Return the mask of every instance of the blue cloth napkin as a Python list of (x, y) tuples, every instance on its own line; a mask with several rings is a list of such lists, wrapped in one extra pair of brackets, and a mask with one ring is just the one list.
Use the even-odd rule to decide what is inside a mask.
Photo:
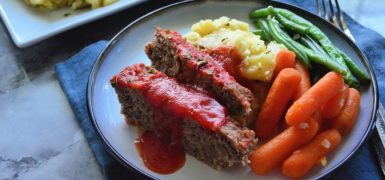
[[(64, 62), (58, 63), (55, 67), (57, 77), (67, 97), (79, 123), (83, 129), (90, 146), (93, 151), (102, 171), (104, 175), (105, 179), (114, 179), (141, 178), (131, 170), (124, 167), (107, 152), (98, 138), (91, 124), (86, 102), (86, 93), (88, 77), (90, 73), (92, 66), (100, 52), (105, 48), (107, 41), (100, 41), (86, 47), (80, 52)], [(380, 92), (384, 92), (385, 88), (385, 72), (382, 70), (385, 69), (385, 39), (375, 32), (359, 24), (347, 15), (345, 15), (348, 25), (356, 39), (358, 45), (368, 58), (375, 72), (378, 82)], [(377, 158), (371, 146), (366, 142), (350, 160), (327, 177), (333, 179), (381, 179), (381, 171), (378, 166), (376, 159)], [(312, 12), (316, 12), (314, 5), (314, 1), (284, 0), (284, 2), (302, 7)], [(380, 94), (381, 100), (385, 104), (385, 94)]]

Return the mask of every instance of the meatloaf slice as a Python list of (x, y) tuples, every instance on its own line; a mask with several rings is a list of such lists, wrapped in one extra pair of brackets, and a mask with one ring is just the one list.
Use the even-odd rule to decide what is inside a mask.
[[(131, 121), (147, 130), (166, 130), (180, 132), (180, 140), (186, 152), (201, 161), (216, 169), (220, 169), (240, 163), (245, 164), (249, 154), (255, 146), (257, 140), (254, 137), (254, 132), (245, 128), (241, 128), (233, 124), (232, 121), (227, 120), (225, 108), (208, 95), (203, 92), (188, 86), (179, 84), (175, 79), (168, 77), (163, 73), (142, 64), (138, 64), (126, 68), (121, 72), (112, 78), (110, 82), (115, 89), (122, 107), (121, 112)], [(164, 120), (161, 117), (171, 118), (176, 120), (170, 123)], [(175, 124), (180, 124), (179, 129), (175, 129)], [(204, 99), (198, 103), (195, 99)]]
[(210, 91), (216, 96), (215, 98), (227, 107), (231, 116), (242, 126), (245, 126), (249, 124), (251, 119), (249, 117), (251, 113), (250, 103), (253, 99), (252, 94), (250, 90), (240, 85), (222, 66), (218, 65), (216, 60), (206, 53), (201, 51), (193, 45), (185, 40), (177, 31), (156, 28), (154, 40), (145, 47), (145, 50), (148, 56), (151, 60), (154, 67), (172, 77), (176, 77), (179, 81), (193, 84)]

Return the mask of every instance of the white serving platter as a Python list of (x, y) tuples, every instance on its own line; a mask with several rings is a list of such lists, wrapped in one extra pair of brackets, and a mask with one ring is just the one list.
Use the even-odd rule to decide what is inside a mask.
[(23, 0), (0, 0), (0, 15), (8, 30), (15, 44), (21, 48), (26, 47), (53, 36), (57, 34), (86, 23), (106, 16), (115, 13), (142, 1), (140, 0), (120, 0), (115, 3), (108, 6), (96, 9), (91, 9), (73, 10), (69, 8), (63, 8), (52, 11), (43, 11), (27, 6)]

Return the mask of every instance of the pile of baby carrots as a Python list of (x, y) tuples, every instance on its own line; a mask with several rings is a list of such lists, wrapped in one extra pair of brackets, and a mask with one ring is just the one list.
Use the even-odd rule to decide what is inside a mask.
[(286, 176), (293, 178), (299, 178), (304, 176), (316, 165), (321, 164), (320, 162), (337, 147), (341, 140), (341, 136), (350, 132), (354, 125), (360, 108), (360, 94), (355, 88), (350, 88), (344, 83), (344, 79), (339, 73), (332, 71), (327, 73), (318, 81), (312, 85), (311, 84), (308, 70), (300, 63), (296, 61), (296, 55), (292, 51), (286, 50), (282, 50), (277, 54), (276, 61), (276, 68), (273, 82), (268, 94), (256, 121), (255, 130), (257, 136), (261, 139), (267, 142), (258, 148), (249, 156), (251, 169), (258, 175), (265, 175), (275, 168), (280, 167), (282, 173)]

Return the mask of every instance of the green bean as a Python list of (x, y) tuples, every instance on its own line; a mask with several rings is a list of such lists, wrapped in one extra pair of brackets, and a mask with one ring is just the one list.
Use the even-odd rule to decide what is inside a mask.
[[(329, 68), (330, 69), (335, 71), (338, 72), (343, 75), (346, 74), (347, 67), (343, 66), (340, 64), (334, 61), (326, 54), (321, 53), (317, 53), (301, 44), (295, 41), (291, 42), (297, 47), (302, 50), (306, 54), (309, 59), (316, 63), (321, 64)], [(289, 37), (286, 33), (282, 31), (283, 36)]]
[[(312, 50), (299, 43), (295, 41), (294, 42), (300, 49), (304, 51), (309, 58), (311, 60), (316, 63), (321, 64), (325, 66), (331, 70), (335, 71), (341, 74), (345, 77), (348, 69), (344, 66), (332, 60), (330, 57), (320, 53), (316, 53)], [(349, 78), (345, 80), (347, 80), (350, 82), (352, 82), (354, 80)]]
[(276, 12), (296, 24), (304, 26), (308, 28), (307, 34), (320, 43), (323, 49), (332, 57), (337, 60), (340, 64), (344, 64), (343, 59), (340, 54), (336, 49), (333, 44), (323, 32), (317, 27), (310, 22), (303, 18), (288, 10), (284, 9), (277, 8), (273, 8), (275, 12)]
[(265, 19), (258, 19), (257, 23), (258, 27), (262, 30), (265, 35), (265, 36), (269, 42), (273, 40), (273, 37), (270, 35), (269, 28)]
[[(316, 42), (309, 37), (301, 37), (300, 39), (302, 43), (303, 44), (307, 47), (311, 49), (315, 53), (324, 55), (326, 57), (330, 58), (330, 57)], [(353, 78), (350, 72), (347, 68), (345, 68), (347, 72), (344, 76), (345, 81), (349, 84), (352, 84), (353, 86)]]
[(337, 49), (325, 34), (317, 27), (308, 21), (301, 17), (287, 10), (283, 9), (275, 8), (274, 11), (283, 16), (289, 20), (300, 25), (308, 27), (308, 35), (318, 41), (326, 52), (328, 54), (337, 62), (343, 66), (345, 66), (346, 72), (347, 72), (344, 76), (345, 81), (350, 85), (356, 86), (356, 80), (353, 75), (352, 72), (356, 75), (359, 80), (363, 82), (368, 80), (369, 78), (366, 73), (365, 73), (345, 54)]
[[(317, 28), (317, 29), (312, 28), (310, 31), (310, 36), (315, 39), (319, 42), (324, 50), (337, 62), (342, 65), (346, 67), (347, 73), (344, 77), (346, 83), (350, 86), (357, 87), (358, 85), (357, 81), (353, 75), (352, 72), (354, 70), (356, 74), (355, 73), (356, 77), (358, 74), (360, 82), (364, 82), (367, 77), (365, 73), (361, 70), (358, 67), (352, 60), (341, 51), (338, 50), (327, 37), (324, 33)], [(346, 56), (344, 59), (344, 55)]]
[(310, 42), (322, 53), (329, 57), (330, 57), (328, 53), (317, 43), (319, 42), (317, 42), (313, 39), (307, 35), (306, 34), (306, 38), (309, 39)]
[(250, 11), (249, 17), (250, 19), (254, 19), (262, 17), (267, 17), (267, 16), (272, 14), (273, 7), (272, 6), (268, 6), (270, 7), (258, 9), (251, 12)]
[[(315, 27), (314, 25), (305, 19), (288, 10), (279, 8), (274, 8), (274, 10), (284, 17), (293, 22), (300, 25), (307, 27), (309, 27), (309, 28), (314, 26)], [(270, 11), (272, 11), (271, 9)]]
[(352, 72), (351, 72), (343, 58), (341, 54), (328, 38), (322, 31), (317, 28), (311, 28), (309, 32), (311, 37), (315, 39), (319, 42), (324, 50), (337, 62), (342, 65), (346, 67), (346, 69), (345, 67), (347, 73), (344, 76), (345, 81), (348, 85), (353, 86), (357, 86), (355, 83)]
[(321, 53), (317, 47), (310, 41), (308, 39), (301, 36), (300, 39), (301, 43), (304, 45), (308, 48), (312, 50), (317, 53)]
[(287, 38), (281, 35), (280, 30), (281, 30), (278, 26), (278, 24), (273, 21), (269, 15), (267, 21), (269, 27), (269, 31), (275, 40), (279, 43), (280, 43), (284, 44), (287, 48), (295, 53), (297, 57), (304, 66), (308, 68), (310, 67), (310, 64), (308, 59), (305, 53), (304, 53), (295, 46), (292, 42), (292, 41), (295, 41), (290, 38)]
[(257, 29), (253, 31), (253, 34), (260, 36), (262, 40), (266, 41), (270, 41), (266, 38), (264, 31), (261, 29)]
[[(276, 18), (284, 28), (298, 33), (302, 35), (307, 35), (311, 37), (308, 45), (312, 44), (311, 49), (309, 49), (297, 42), (293, 40), (287, 35), (282, 37), (278, 36), (278, 38), (282, 38), (286, 41), (281, 42), (283, 44), (296, 53), (298, 58), (300, 59), (301, 53), (297, 54), (299, 52), (302, 50), (302, 54), (305, 54), (308, 58), (314, 62), (319, 63), (324, 65), (332, 70), (339, 72), (344, 75), (345, 82), (352, 86), (357, 86), (357, 78), (360, 82), (365, 82), (369, 80), (369, 76), (362, 70), (344, 53), (335, 47), (326, 35), (317, 27), (310, 22), (303, 18), (288, 10), (279, 8), (274, 8), (270, 5), (269, 7), (257, 10), (250, 13), (250, 18), (256, 18), (265, 17), (269, 15), (274, 15)], [(323, 62), (322, 58), (326, 58)], [(278, 42), (277, 37), (274, 37)], [(287, 46), (287, 43), (292, 44)]]
[(309, 28), (307, 34), (319, 42), (324, 50), (334, 59), (339, 63), (341, 64), (345, 64), (343, 59), (332, 43), (324, 33), (317, 27), (308, 21), (292, 12), (288, 10), (284, 9), (276, 8), (274, 11), (278, 12), (281, 15), (285, 17), (293, 22), (298, 24)]
[(274, 9), (273, 8), (273, 13), (276, 18), (281, 25), (283, 25), (283, 27), (287, 29), (298, 33), (302, 35), (304, 35), (308, 34), (309, 28), (305, 26), (303, 26), (299, 24), (297, 24), (290, 20), (286, 18), (280, 14)]
[(323, 54), (329, 57), (329, 56), (322, 48), (322, 47), (318, 46), (320, 45), (308, 36), (307, 35), (305, 36), (301, 36), (300, 39), (301, 43), (304, 44), (304, 45), (312, 50), (317, 53)]
[(367, 73), (362, 70), (354, 63), (352, 59), (339, 49), (336, 49), (339, 51), (343, 58), (346, 64), (355, 77), (361, 82), (366, 82), (370, 81), (370, 78)]
[(307, 34), (319, 42), (325, 51), (334, 58), (335, 58), (340, 64), (343, 60), (341, 56), (336, 49), (332, 43), (324, 33), (317, 27), (308, 21), (301, 17), (290, 11), (285, 9), (275, 8), (274, 11), (278, 12), (278, 13), (294, 23), (304, 26), (309, 28)]

